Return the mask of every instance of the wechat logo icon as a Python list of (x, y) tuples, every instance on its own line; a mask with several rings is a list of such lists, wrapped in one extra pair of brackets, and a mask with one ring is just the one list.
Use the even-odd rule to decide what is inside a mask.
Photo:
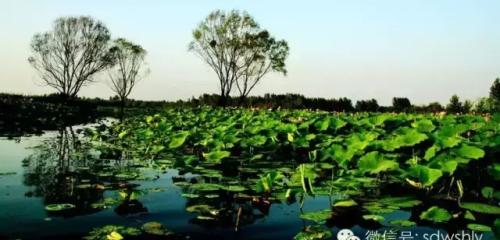
[(360, 238), (354, 235), (354, 234), (351, 230), (347, 229), (343, 229), (338, 232), (337, 237), (338, 240), (360, 240)]

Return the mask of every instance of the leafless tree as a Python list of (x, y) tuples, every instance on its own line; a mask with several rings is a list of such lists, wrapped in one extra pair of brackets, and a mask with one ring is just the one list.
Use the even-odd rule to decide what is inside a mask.
[(108, 69), (107, 71), (109, 78), (108, 85), (118, 96), (121, 102), (120, 120), (124, 119), (123, 118), (125, 103), (127, 98), (136, 84), (143, 78), (150, 73), (150, 70), (142, 68), (144, 64), (144, 60), (147, 53), (142, 47), (122, 38), (114, 40), (111, 50), (115, 64), (114, 67)]
[(47, 85), (54, 88), (62, 94), (71, 98), (76, 97), (82, 86), (91, 83), (95, 81), (96, 74), (108, 68), (114, 64), (109, 49), (110, 33), (104, 24), (89, 17), (83, 16), (79, 17), (63, 17), (56, 19), (52, 30), (44, 33), (38, 33), (34, 35), (30, 45), (32, 53), (28, 60), (31, 65), (36, 69), (44, 85)]

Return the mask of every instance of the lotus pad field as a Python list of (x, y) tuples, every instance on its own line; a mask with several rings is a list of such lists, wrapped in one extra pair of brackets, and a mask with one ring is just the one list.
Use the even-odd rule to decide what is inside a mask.
[[(321, 225), (332, 219), (346, 217), (372, 222), (384, 221), (383, 215), (399, 209), (411, 209), (411, 219), (398, 219), (391, 221), (392, 226), (407, 227), (416, 225), (443, 226), (451, 232), (458, 229), (467, 229), (487, 231), (498, 229), (500, 222), (500, 184), (500, 114), (489, 117), (463, 115), (459, 116), (446, 116), (398, 114), (354, 114), (315, 112), (302, 110), (290, 111), (217, 110), (204, 108), (185, 110), (170, 110), (151, 116), (137, 116), (122, 123), (96, 129), (86, 129), (85, 133), (94, 148), (109, 155), (118, 155), (142, 163), (150, 169), (176, 168), (182, 173), (191, 173), (198, 177), (177, 180), (176, 184), (186, 189), (185, 197), (217, 196), (223, 192), (231, 195), (235, 200), (271, 203), (283, 200), (292, 202), (299, 197), (301, 213), (299, 217), (313, 224), (297, 234), (295, 239), (321, 239), (332, 235)], [(231, 224), (237, 227), (241, 209), (221, 209), (217, 206), (203, 204), (190, 207), (187, 211), (200, 213), (199, 218), (214, 222), (222, 212), (236, 216)], [(330, 205), (317, 212), (303, 212), (302, 208), (308, 198), (313, 198), (318, 195), (330, 196)]]
[(448, 234), (465, 232), (479, 234), (485, 239), (500, 235), (500, 145), (500, 114), (489, 117), (466, 115), (457, 116), (359, 113), (355, 114), (293, 110), (274, 111), (197, 108), (164, 110), (154, 115), (138, 114), (121, 122), (112, 120), (92, 125), (77, 126), (35, 137), (25, 138), (18, 143), (6, 140), (0, 140), (0, 150), (5, 152), (0, 182), (0, 219), (0, 239), (81, 239), (96, 240), (165, 238), (170, 239), (294, 239), (298, 240), (335, 239), (340, 229), (351, 229), (358, 238), (375, 239), (386, 231), (400, 238), (410, 230), (416, 240), (438, 231)]

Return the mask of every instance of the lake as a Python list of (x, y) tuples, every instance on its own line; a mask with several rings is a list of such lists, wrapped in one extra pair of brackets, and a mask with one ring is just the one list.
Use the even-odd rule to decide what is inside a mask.
[[(81, 239), (94, 229), (109, 225), (127, 226), (140, 229), (143, 224), (149, 222), (160, 222), (168, 229), (181, 233), (183, 239), (239, 239), (243, 240), (260, 239), (292, 239), (306, 226), (316, 223), (299, 218), (300, 212), (311, 212), (330, 209), (332, 200), (327, 196), (308, 196), (300, 209), (301, 201), (276, 200), (271, 202), (245, 201), (239, 200), (233, 195), (220, 192), (218, 197), (210, 198), (205, 197), (189, 198), (185, 187), (173, 185), (177, 178), (191, 179), (197, 176), (187, 172), (180, 177), (178, 171), (170, 168), (161, 172), (148, 170), (144, 171), (144, 176), (157, 180), (129, 181), (130, 184), (139, 184), (136, 188), (144, 190), (160, 188), (165, 191), (146, 194), (137, 199), (133, 207), (108, 206), (104, 208), (95, 209), (91, 205), (100, 202), (107, 198), (120, 198), (114, 189), (98, 189), (88, 186), (84, 169), (94, 168), (92, 158), (99, 158), (98, 153), (94, 156), (78, 154), (77, 130), (82, 126), (76, 126), (62, 131), (49, 131), (40, 136), (21, 137), (18, 141), (0, 137), (0, 172), (16, 172), (14, 175), (0, 176), (0, 239)], [(357, 216), (342, 215), (319, 223), (322, 227), (333, 233), (331, 239), (336, 239), (340, 229), (350, 229), (360, 239), (369, 239), (366, 233), (383, 232), (395, 228), (401, 230), (394, 239), (412, 240), (423, 239), (439, 239), (430, 235), (439, 232), (444, 234), (451, 229), (431, 227), (418, 223), (418, 226), (402, 228), (387, 223), (395, 219), (416, 219), (409, 211), (398, 210), (387, 214), (380, 214), (386, 219), (376, 224), (360, 221)], [(186, 207), (203, 204), (226, 209), (244, 209), (239, 221), (239, 230), (235, 231), (235, 216), (231, 215), (215, 221), (204, 220), (197, 218), (199, 213), (186, 211)], [(45, 209), (48, 204), (69, 203), (75, 205), (75, 209), (65, 213), (50, 212)], [(120, 166), (120, 161), (104, 160), (108, 166)], [(485, 233), (482, 239), (492, 238), (492, 233)], [(411, 234), (413, 238), (401, 236), (403, 232)], [(106, 187), (110, 182), (102, 181)]]

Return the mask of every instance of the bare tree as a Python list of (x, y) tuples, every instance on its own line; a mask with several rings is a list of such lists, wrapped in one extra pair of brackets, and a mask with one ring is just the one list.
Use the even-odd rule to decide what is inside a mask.
[[(194, 52), (198, 56), (214, 70), (219, 78), (220, 88), (220, 105), (225, 106), (235, 82), (240, 92), (240, 102), (245, 98), (255, 85), (266, 74), (272, 71), (286, 73), (285, 66), (285, 59), (287, 58), (289, 50), (287, 43), (283, 40), (277, 41), (269, 35), (267, 31), (261, 29), (256, 21), (246, 12), (241, 13), (235, 9), (228, 13), (218, 10), (209, 14), (198, 26), (193, 32), (193, 36), (194, 40), (189, 44), (189, 51)], [(241, 82), (237, 82), (242, 78)]]
[(121, 102), (120, 118), (122, 121), (125, 104), (127, 98), (136, 84), (138, 82), (143, 78), (150, 73), (150, 69), (140, 69), (144, 64), (144, 60), (147, 53), (142, 47), (122, 38), (114, 40), (111, 50), (116, 65), (113, 67), (108, 69), (107, 71), (109, 78), (108, 85), (118, 96)]
[(114, 64), (109, 49), (110, 34), (107, 28), (102, 22), (93, 20), (91, 17), (80, 16), (82, 17), (64, 17), (56, 19), (52, 30), (44, 33), (38, 33), (34, 35), (30, 45), (32, 53), (28, 60), (32, 66), (36, 69), (44, 84), (54, 88), (62, 94), (71, 98), (76, 97), (82, 86), (94, 82), (96, 74), (106, 69)]

